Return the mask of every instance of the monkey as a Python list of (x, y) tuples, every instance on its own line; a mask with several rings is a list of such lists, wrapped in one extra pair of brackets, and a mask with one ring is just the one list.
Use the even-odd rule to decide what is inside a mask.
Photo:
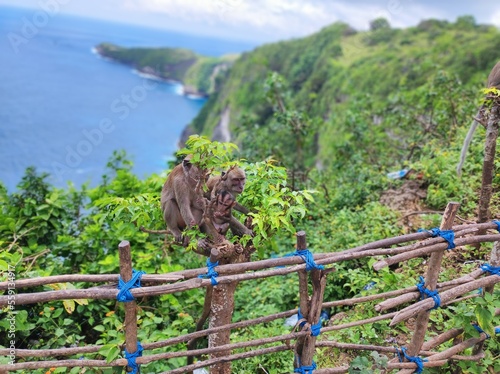
[[(235, 199), (243, 192), (246, 181), (246, 175), (243, 169), (233, 166), (227, 172), (223, 172), (222, 175), (212, 176), (207, 180), (207, 187), (208, 191), (204, 194), (206, 198), (211, 199), (220, 191), (225, 190), (233, 195)], [(253, 236), (253, 232), (245, 226), (234, 217), (231, 217), (230, 226), (232, 232), (237, 236), (248, 235)], [(234, 209), (244, 214), (248, 214), (250, 212), (247, 208), (236, 202)]]
[(232, 218), (232, 210), (236, 203), (234, 196), (226, 190), (221, 190), (207, 203), (202, 222), (200, 225), (200, 231), (208, 235), (208, 238), (202, 239), (198, 242), (198, 249), (196, 252), (203, 255), (209, 256), (212, 247), (225, 246), (230, 243), (224, 238), (230, 226), (230, 222)]
[[(210, 199), (212, 193), (216, 193), (221, 190), (225, 189), (233, 195), (235, 199), (243, 192), (246, 181), (246, 176), (245, 171), (238, 167), (232, 167), (226, 172), (222, 172), (222, 174), (218, 176), (212, 176), (208, 179), (207, 183), (207, 187), (208, 191), (204, 196)], [(245, 207), (236, 202), (234, 209), (244, 214), (248, 214), (249, 210)]]
[(217, 193), (215, 204), (210, 206), (211, 210), (211, 220), (213, 225), (215, 229), (219, 235), (225, 236), (229, 228), (231, 217), (232, 219), (232, 210), (237, 204), (235, 197), (227, 190), (222, 190)]
[(206, 182), (206, 171), (191, 163), (191, 155), (188, 155), (179, 165), (175, 166), (167, 178), (163, 186), (161, 194), (161, 207), (168, 230), (173, 234), (176, 242), (182, 242), (182, 231), (187, 227), (197, 226), (201, 223), (206, 202), (202, 192), (202, 184)]
[[(484, 103), (479, 109), (470, 127), (465, 139), (461, 150), (460, 159), (456, 169), (458, 176), (461, 176), (462, 170), (463, 165), (465, 161), (468, 149), (475, 131), (478, 125), (481, 121), (483, 115)], [(498, 61), (491, 71), (488, 77), (487, 84), (487, 88), (496, 87), (494, 88), (500, 89), (500, 61)]]

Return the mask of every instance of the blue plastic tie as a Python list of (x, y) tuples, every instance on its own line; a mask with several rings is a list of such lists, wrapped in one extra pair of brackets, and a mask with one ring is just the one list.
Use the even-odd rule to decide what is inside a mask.
[(319, 336), (321, 331), (322, 324), (320, 320), (317, 324), (311, 326), (311, 336)]
[(198, 278), (203, 278), (207, 279), (210, 278), (212, 286), (214, 286), (218, 284), (218, 282), (216, 278), (219, 274), (215, 271), (215, 267), (219, 265), (219, 262), (212, 263), (208, 257), (206, 262), (208, 270), (206, 274), (204, 274), (198, 275)]
[(137, 374), (139, 368), (137, 363), (136, 362), (136, 358), (140, 357), (142, 356), (143, 348), (139, 341), (138, 343), (137, 341), (137, 348), (136, 352), (132, 353), (127, 352), (126, 348), (124, 352), (125, 357), (127, 360), (127, 366), (131, 368), (133, 370), (129, 373), (132, 374)]
[[(311, 336), (317, 336), (319, 335), (321, 331), (320, 332), (322, 325), (321, 317), (320, 320), (317, 324), (313, 325), (311, 325)], [(298, 308), (298, 314), (297, 312), (298, 321), (301, 321), (299, 320), (304, 319), (304, 317), (301, 313), (300, 308)], [(303, 321), (299, 323), (299, 327), (303, 328), (302, 327), (306, 324), (306, 321)]]
[[(313, 360), (312, 363), (310, 366), (300, 366), (299, 367), (294, 369), (294, 373), (305, 374), (312, 374), (313, 372), (317, 367), (316, 363)], [(297, 356), (297, 358), (299, 365), (300, 365), (300, 360)]]
[(425, 286), (425, 282), (424, 278), (420, 275), (420, 281), (421, 282), (416, 285), (421, 295), (421, 300), (425, 299), (425, 295), (428, 299), (429, 297), (433, 298), (435, 304), (433, 308), (428, 309), (431, 310), (436, 309), (440, 307), (440, 302), (441, 302), (439, 294), (437, 290), (432, 291), (426, 288)]
[(496, 220), (493, 220), (493, 223), (497, 225), (497, 231), (499, 231), (500, 233), (500, 221)]
[(440, 230), (439, 228), (435, 228), (430, 230), (430, 232), (432, 235), (432, 237), (441, 237), (447, 241), (448, 245), (447, 249), (450, 250), (454, 248), (455, 248), (454, 237), (455, 239), (455, 234), (453, 230)]
[(495, 334), (498, 334), (496, 335), (500, 334), (500, 327), (496, 327), (495, 330)]
[(500, 275), (500, 267), (495, 267), (488, 264), (484, 264), (480, 267), (484, 272), (488, 272), (493, 275)]
[(477, 324), (472, 324), (473, 327), (480, 333), (485, 333), (487, 339), (491, 338), (491, 336), (487, 333)]
[(314, 269), (319, 270), (323, 270), (325, 266), (321, 265), (317, 265), (314, 260), (312, 253), (307, 249), (303, 249), (305, 250), (296, 250), (295, 252), (285, 255), (285, 257), (294, 256), (300, 256), (306, 264), (306, 271), (309, 271)]
[[(300, 308), (299, 306), (297, 316), (299, 322), (302, 319), (304, 319), (304, 317), (301, 313)], [(301, 328), (305, 325), (307, 321), (303, 321), (299, 323), (299, 327), (301, 327)]]
[[(423, 363), (428, 361), (427, 359), (423, 359), (417, 356), (410, 356), (406, 353), (407, 349), (406, 347), (401, 347), (400, 351), (409, 362), (413, 362), (417, 365), (417, 369), (413, 372), (418, 374), (423, 372), (424, 367)], [(400, 353), (398, 349), (396, 347), (396, 353), (397, 351), (399, 361), (403, 363), (403, 358)]]
[(142, 287), (140, 283), (142, 275), (146, 273), (143, 271), (139, 271), (133, 270), (131, 279), (127, 282), (124, 282), (122, 278), (119, 275), (118, 283), (117, 287), (119, 291), (117, 295), (117, 300), (120, 302), (127, 302), (134, 301), (135, 299), (130, 291), (131, 289), (136, 288)]

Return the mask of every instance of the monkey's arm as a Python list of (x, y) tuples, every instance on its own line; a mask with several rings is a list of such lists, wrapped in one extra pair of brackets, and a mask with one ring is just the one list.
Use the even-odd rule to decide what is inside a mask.
[(192, 210), (191, 205), (191, 201), (195, 199), (188, 193), (183, 194), (185, 195), (179, 194), (175, 194), (180, 197), (177, 200), (177, 204), (180, 210), (180, 214), (186, 225), (186, 226), (191, 227), (200, 223), (195, 220)]
[(247, 235), (254, 236), (253, 231), (249, 229), (245, 226), (233, 216), (232, 215), (229, 225), (231, 230), (233, 234), (239, 237), (244, 236), (242, 235)]
[(242, 205), (236, 202), (235, 206), (232, 208), (246, 215), (251, 211)]

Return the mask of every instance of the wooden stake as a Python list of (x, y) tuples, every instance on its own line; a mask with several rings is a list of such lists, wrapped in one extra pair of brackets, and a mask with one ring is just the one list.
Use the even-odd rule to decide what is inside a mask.
[[(307, 290), (307, 274), (305, 270), (299, 271), (300, 303), (301, 312), (308, 324), (303, 328), (309, 328), (319, 322), (321, 311), (324, 292), (326, 284), (326, 276), (322, 270), (315, 269), (311, 271), (311, 276), (313, 287), (313, 292), (310, 302)], [(308, 334), (307, 336), (298, 338), (296, 344), (296, 351), (297, 357), (294, 363), (295, 368), (303, 366), (312, 366), (313, 358), (315, 351), (315, 344), (318, 337)], [(297, 250), (302, 250), (307, 249), (306, 238), (306, 233), (300, 230), (297, 234)], [(303, 307), (307, 312), (307, 314), (302, 313)]]
[[(124, 302), (125, 314), (125, 346), (128, 353), (135, 353), (137, 350), (137, 316), (136, 301)], [(120, 272), (120, 276), (124, 282), (128, 282), (132, 277), (132, 265), (130, 243), (127, 241), (123, 241), (119, 244)], [(133, 370), (127, 366), (127, 373)], [(138, 371), (140, 374), (140, 369)]]
[[(408, 356), (416, 356), (420, 351), (424, 341), (430, 314), (429, 309), (422, 312), (419, 312), (416, 319), (416, 328), (408, 348)], [(440, 272), (441, 264), (445, 249), (440, 251), (434, 252), (431, 255), (427, 272), (425, 279), (425, 286), (431, 291), (435, 290)], [(460, 204), (457, 202), (450, 202), (447, 206), (442, 219), (440, 230), (447, 230), (451, 229)], [(405, 373), (409, 370), (403, 370), (399, 373)]]

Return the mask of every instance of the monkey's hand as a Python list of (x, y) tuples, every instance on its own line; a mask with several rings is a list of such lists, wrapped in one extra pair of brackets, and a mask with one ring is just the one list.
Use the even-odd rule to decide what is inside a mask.
[(211, 242), (208, 239), (204, 238), (206, 239), (202, 239), (198, 240), (197, 244), (197, 248), (196, 253), (207, 256), (209, 257), (212, 246)]

